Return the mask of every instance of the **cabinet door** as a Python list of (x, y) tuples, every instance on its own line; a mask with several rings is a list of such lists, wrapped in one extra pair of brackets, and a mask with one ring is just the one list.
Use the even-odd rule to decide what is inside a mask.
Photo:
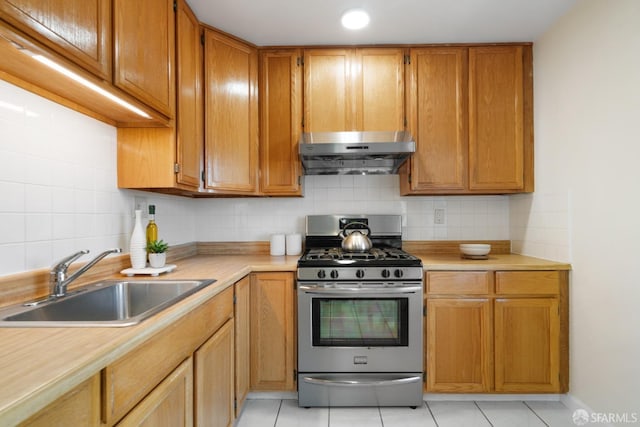
[(309, 49), (304, 51), (304, 132), (345, 131), (356, 130), (354, 96), (351, 77), (353, 49)]
[(426, 357), (427, 377), (426, 389), (430, 392), (489, 392), (492, 387), (492, 314), (491, 301), (487, 299), (441, 299), (429, 298), (427, 302), (426, 339), (427, 347)]
[(234, 410), (234, 322), (232, 318), (224, 325), (206, 342), (194, 353), (195, 367), (195, 425), (200, 426), (225, 427), (232, 426), (235, 417)]
[(100, 426), (100, 376), (96, 374), (37, 413), (24, 422), (19, 425), (23, 427), (65, 427), (72, 425), (80, 427)]
[(355, 56), (352, 68), (352, 77), (355, 99), (356, 123), (356, 130), (367, 131), (397, 131), (405, 129), (404, 98), (404, 51), (400, 48), (363, 48), (355, 50)]
[(199, 21), (184, 0), (177, 1), (176, 22), (177, 87), (177, 115), (176, 124), (177, 128), (176, 157), (178, 168), (176, 179), (177, 183), (189, 186), (197, 190), (200, 185), (204, 150), (204, 140), (202, 78), (202, 54), (201, 33)]
[(260, 146), (261, 193), (268, 195), (301, 195), (300, 172), (298, 145), (302, 124), (302, 85), (301, 50), (274, 50), (262, 51), (260, 55), (260, 121), (261, 125)]
[(416, 152), (403, 168), (401, 175), (401, 193), (406, 194), (426, 192), (431, 193), (465, 190), (467, 186), (467, 48), (448, 47), (411, 49), (408, 71), (408, 117), (409, 129), (416, 140)]
[(496, 391), (507, 392), (560, 392), (559, 365), (559, 315), (557, 298), (514, 298), (512, 299), (497, 299), (495, 305), (495, 383)]
[(250, 279), (247, 275), (246, 277), (235, 283), (235, 312), (234, 316), (235, 324), (235, 388), (236, 410), (236, 416), (239, 416), (242, 406), (250, 387)]
[(469, 131), (470, 181), (469, 185), (471, 190), (522, 190), (524, 186), (524, 156), (525, 144), (524, 135), (523, 46), (490, 46), (469, 48)]
[(205, 187), (213, 192), (235, 194), (255, 194), (257, 190), (258, 148), (258, 114), (257, 91), (258, 62), (256, 49), (211, 30), (205, 30), (205, 142), (206, 180)]
[(122, 427), (127, 427), (131, 426), (142, 427), (168, 426), (185, 427), (193, 425), (193, 364), (191, 356), (183, 362), (129, 413), (117, 426)]
[(59, 53), (96, 75), (106, 80), (111, 81), (112, 38), (111, 33), (111, 4), (109, 0), (0, 0), (0, 10), (4, 19)]
[(295, 366), (294, 317), (294, 279), (292, 274), (287, 272), (275, 272), (251, 274), (251, 390), (295, 390), (294, 373)]
[(114, 84), (169, 118), (174, 118), (175, 104), (174, 57), (175, 46), (175, 23), (173, 5), (173, 0), (113, 0), (115, 49)]

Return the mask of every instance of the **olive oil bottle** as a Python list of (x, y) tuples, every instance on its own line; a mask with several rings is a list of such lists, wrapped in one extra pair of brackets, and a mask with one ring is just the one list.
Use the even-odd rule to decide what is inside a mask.
[(149, 221), (146, 228), (146, 242), (148, 247), (150, 242), (158, 240), (158, 228), (155, 222), (155, 205), (149, 205), (148, 208), (149, 216), (148, 214)]

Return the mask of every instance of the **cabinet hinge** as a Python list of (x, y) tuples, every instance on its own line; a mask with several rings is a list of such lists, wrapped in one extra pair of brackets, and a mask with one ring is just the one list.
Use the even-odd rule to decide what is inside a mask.
[(201, 178), (202, 182), (205, 182), (206, 180), (205, 171), (202, 171), (201, 174)]
[(174, 12), (177, 12), (177, 1), (174, 1), (173, 4), (173, 8)]
[(201, 45), (205, 46), (205, 36), (203, 31), (200, 36)]
[(427, 375), (427, 374), (425, 371), (423, 374), (423, 383), (426, 383)]
[(294, 382), (297, 381), (297, 370), (294, 369), (293, 372), (293, 378)]
[(298, 186), (302, 185), (302, 176), (299, 175), (297, 180), (298, 184)]
[(237, 409), (237, 399), (234, 399), (234, 413)]
[(408, 183), (411, 183), (412, 182), (412, 178), (411, 174), (408, 174), (407, 179), (408, 179)]
[(296, 62), (298, 67), (299, 66), (304, 66), (304, 58), (302, 57), (297, 57)]
[(174, 173), (176, 173), (176, 174), (180, 172), (180, 164), (178, 163), (174, 163)]
[(426, 317), (427, 310), (426, 306), (423, 306), (423, 317)]
[(233, 303), (235, 306), (237, 302), (237, 298), (235, 294), (233, 296)]
[(405, 55), (404, 58), (404, 64), (406, 65), (410, 65), (411, 63), (411, 59), (410, 55)]

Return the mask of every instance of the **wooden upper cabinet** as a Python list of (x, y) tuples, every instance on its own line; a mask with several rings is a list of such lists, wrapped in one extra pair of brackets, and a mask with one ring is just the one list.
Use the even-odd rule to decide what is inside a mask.
[(400, 191), (404, 194), (446, 190), (460, 191), (467, 187), (467, 48), (443, 47), (410, 49), (410, 62), (407, 72), (408, 92), (407, 101), (409, 130), (416, 140), (417, 151), (403, 167)]
[(524, 54), (522, 46), (469, 47), (469, 134), (470, 176), (469, 186), (471, 190), (524, 190), (524, 157), (525, 156), (523, 62)]
[(0, 9), (3, 19), (67, 58), (72, 60), (78, 65), (106, 80), (111, 81), (112, 44), (111, 25), (111, 0), (0, 0)]
[(175, 26), (173, 0), (113, 0), (115, 51), (114, 84), (169, 118), (174, 118), (175, 106), (174, 56), (175, 48)]
[(271, 195), (300, 196), (302, 192), (299, 180), (301, 169), (298, 152), (298, 146), (302, 125), (302, 82), (301, 51), (297, 49), (290, 50), (267, 50), (260, 53), (260, 168), (261, 172), (260, 189), (262, 194)]
[(187, 4), (185, 0), (178, 0), (176, 14), (176, 46), (177, 68), (177, 108), (176, 123), (177, 129), (176, 152), (177, 169), (176, 182), (196, 189), (200, 186), (204, 152), (203, 77), (201, 31), (199, 21)]
[(351, 71), (352, 49), (309, 49), (304, 51), (304, 127), (306, 132), (341, 131), (356, 130), (353, 93), (351, 82)]
[(304, 123), (306, 132), (331, 131), (357, 131), (380, 130), (395, 131), (404, 129), (404, 51), (399, 48), (364, 48), (360, 49), (306, 49), (304, 55)]
[(199, 190), (201, 183), (201, 174), (203, 167), (204, 143), (202, 63), (202, 55), (201, 32), (199, 22), (184, 0), (178, 0), (175, 17), (177, 70), (176, 77), (178, 90), (176, 119), (169, 128), (137, 128), (127, 127), (118, 129), (118, 187), (125, 188), (151, 189), (172, 193), (183, 192), (190, 194)]
[(206, 177), (205, 188), (211, 192), (223, 194), (242, 194), (249, 195), (257, 193), (258, 145), (258, 99), (257, 95), (258, 67), (257, 49), (230, 37), (209, 29), (205, 29), (205, 147)]
[(472, 47), (440, 47), (411, 49), (411, 63), (408, 69), (408, 88), (409, 128), (416, 139), (417, 151), (401, 171), (401, 194), (497, 194), (527, 192), (533, 191), (533, 167), (532, 54), (530, 45), (495, 45)]
[(356, 130), (371, 131), (397, 131), (405, 129), (404, 64), (404, 50), (399, 48), (364, 48), (356, 49), (352, 69), (356, 116)]

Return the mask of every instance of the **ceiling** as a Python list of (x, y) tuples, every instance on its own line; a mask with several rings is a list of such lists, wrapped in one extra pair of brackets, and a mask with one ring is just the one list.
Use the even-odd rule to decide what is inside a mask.
[[(241, 38), (258, 46), (306, 45), (400, 44), (439, 43), (478, 43), (534, 41), (578, 0), (187, 0), (200, 21)], [(343, 29), (340, 24), (341, 13), (352, 8), (363, 8), (371, 15), (370, 26), (363, 30), (355, 31)]]

